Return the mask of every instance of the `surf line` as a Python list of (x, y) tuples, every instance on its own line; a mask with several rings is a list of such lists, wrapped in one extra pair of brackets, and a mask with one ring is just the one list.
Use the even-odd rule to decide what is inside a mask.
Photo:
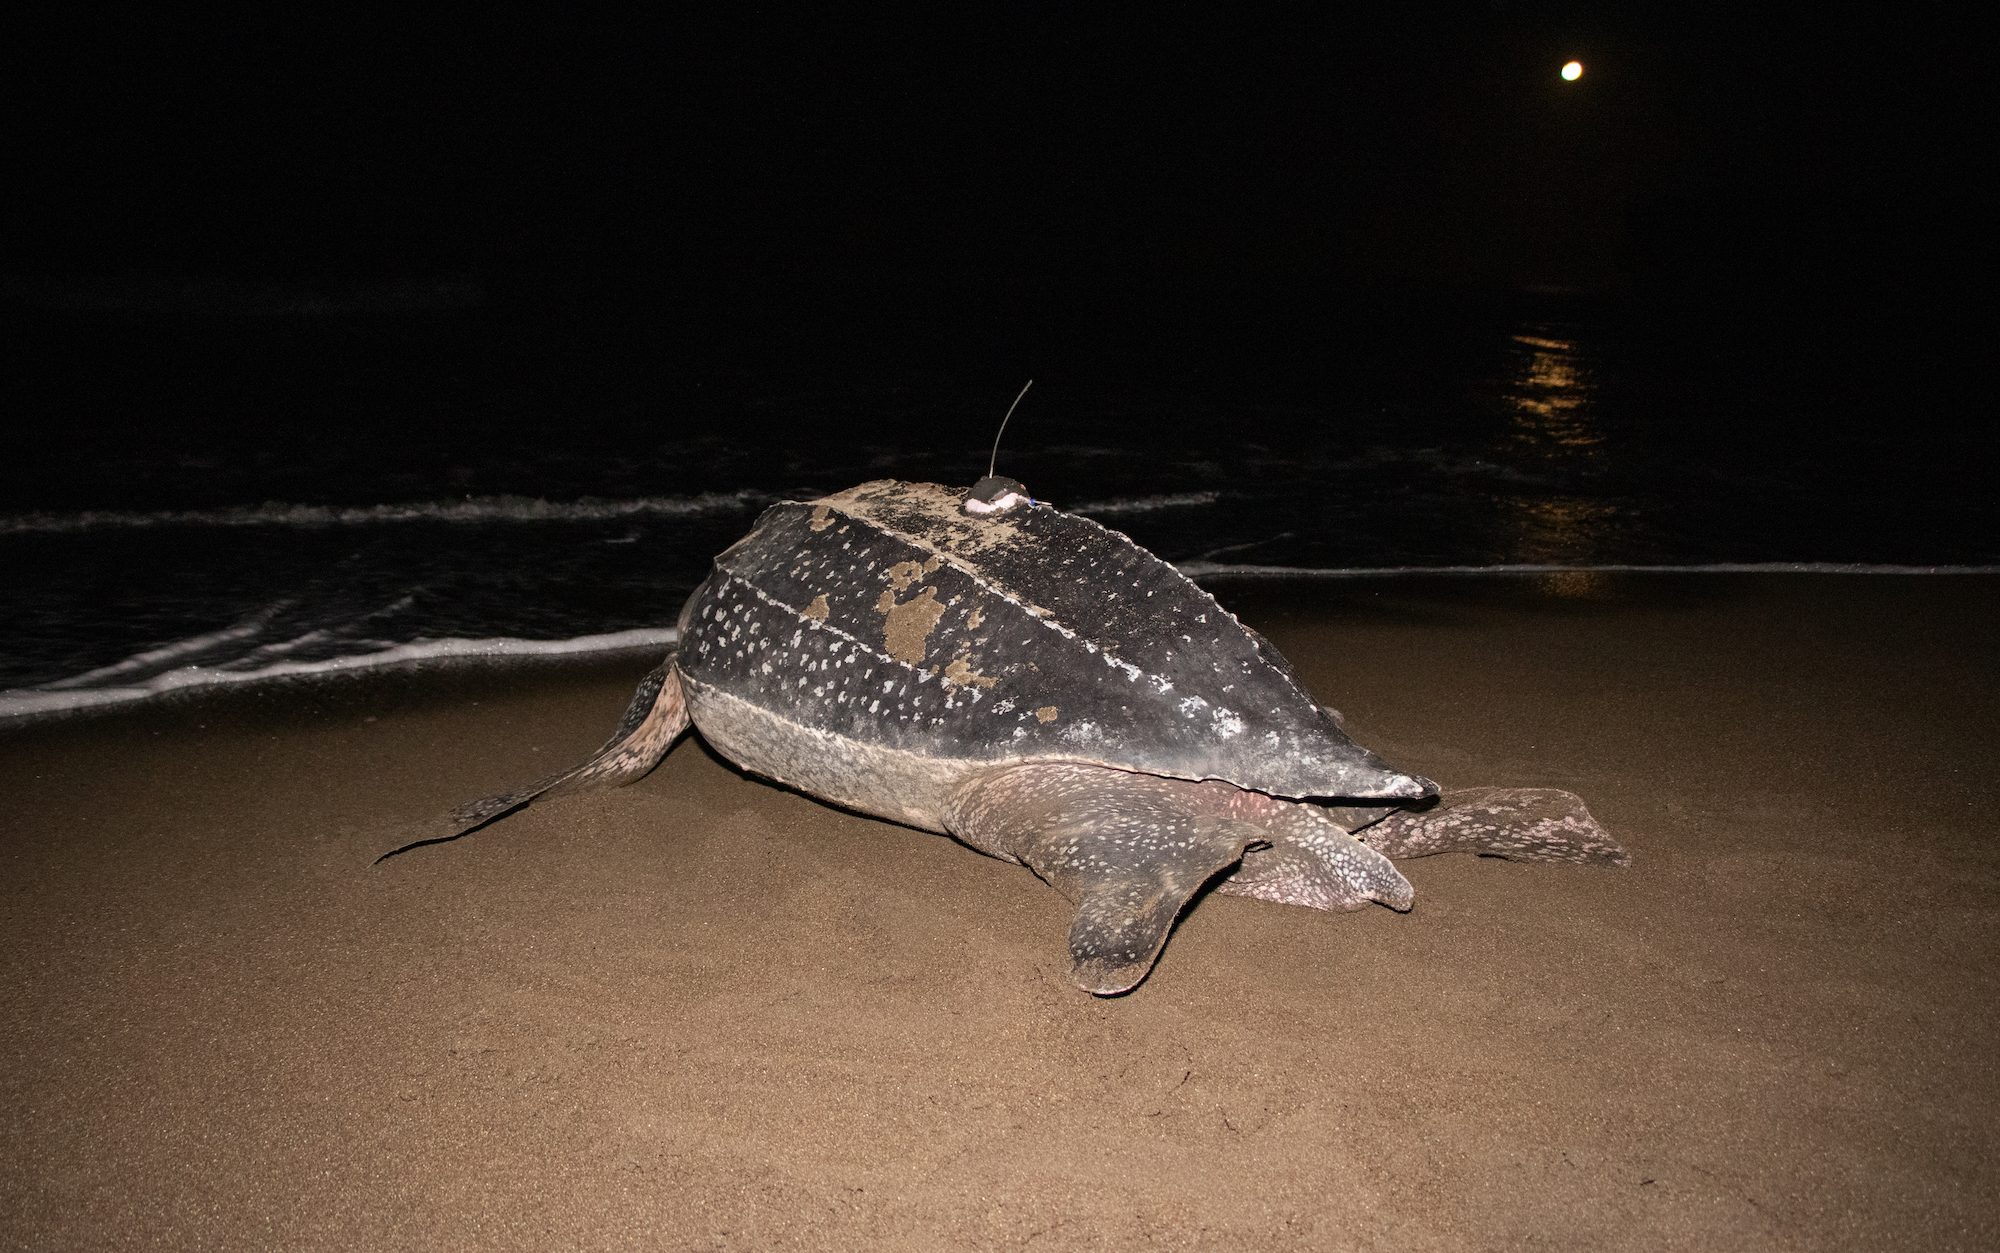
[(783, 498), (781, 494), (751, 488), (681, 497), (617, 499), (586, 497), (566, 503), (521, 496), (497, 496), (450, 500), (346, 507), (282, 503), (203, 510), (146, 512), (124, 511), (85, 511), (73, 514), (34, 513), (0, 518), (0, 535), (68, 533), (155, 527), (324, 527), (389, 525), (416, 522), (466, 523), (587, 522), (643, 515), (683, 516), (736, 511), (771, 504)]
[[(530, 658), (618, 652), (658, 647), (678, 640), (676, 628), (642, 628), (555, 640), (534, 640), (502, 637), (486, 638), (425, 639), (383, 649), (311, 661), (284, 661), (248, 669), (233, 669), (227, 660), (208, 665), (185, 665), (155, 672), (138, 682), (95, 686), (69, 686), (75, 679), (0, 691), (0, 722), (150, 700), (202, 689), (362, 670), (388, 669), (434, 661)], [(97, 672), (107, 675), (124, 667), (120, 664)]]

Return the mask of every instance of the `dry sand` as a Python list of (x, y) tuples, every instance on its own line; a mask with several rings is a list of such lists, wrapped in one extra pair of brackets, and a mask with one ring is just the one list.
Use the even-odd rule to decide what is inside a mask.
[(2000, 1083), (1995, 1064), (2000, 888), (1991, 795), (2000, 579), (1578, 576), (1565, 580), (1389, 581), (1225, 589), (1373, 748), (1447, 783), (1549, 784), (1577, 790), (1636, 856), (1623, 873), (1451, 857), (1408, 863), (1417, 909), (1330, 915), (1211, 895), (1185, 917), (1153, 978), (1128, 998), (1093, 1000), (1064, 979), (1065, 903), (1026, 871), (745, 778), (691, 742), (636, 787), (540, 805), (471, 839), (368, 865), (451, 805), (572, 762), (601, 742), (646, 662), (449, 676), (392, 675), (199, 700), (0, 734), (4, 980), (0, 1243), (32, 1249), (1207, 1248), (1975, 1249), (2000, 1241)]

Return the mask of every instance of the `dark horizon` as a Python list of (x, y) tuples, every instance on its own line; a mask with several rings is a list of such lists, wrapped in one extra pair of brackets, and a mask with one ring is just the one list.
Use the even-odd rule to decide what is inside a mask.
[[(248, 21), (139, 14), (117, 25), (48, 19), (19, 38), (9, 228), (0, 232), (0, 315), (22, 360), (9, 397), (23, 451), (0, 475), (11, 509), (434, 492), (466, 463), (508, 464), (507, 491), (598, 491), (597, 478), (540, 481), (550, 451), (586, 442), (606, 458), (680, 437), (783, 441), (826, 416), (880, 432), (890, 411), (985, 415), (1031, 375), (1083, 422), (1181, 396), (1224, 404), (1364, 406), (1381, 378), (1480, 377), (1463, 356), (1498, 324), (1579, 323), (1691, 450), (1720, 430), (1750, 430), (1758, 455), (1894, 466), (1915, 489), (1984, 458), (1995, 430), (1966, 421), (1982, 327), (1962, 316), (1990, 215), (1970, 180), (1968, 85), (1949, 34), (1853, 6), (1802, 18), (1560, 3), (1222, 21), (1198, 9), (1161, 9), (1144, 20), (959, 13), (917, 24), (846, 17), (645, 17), (620, 26), (551, 16), (471, 25), (418, 16), (373, 26), (289, 13)], [(293, 453), (303, 440), (398, 468), (397, 488), (360, 471), (304, 483)]]
[[(625, 28), (551, 18), (481, 28), (414, 19), (387, 28), (287, 17), (249, 23), (139, 15), (118, 28), (48, 27), (22, 41), (13, 225), (0, 264), (18, 304), (56, 286), (198, 279), (296, 283), (461, 279), (615, 305), (686, 293), (830, 289), (860, 283), (932, 300), (939, 291), (1143, 294), (1161, 284), (1293, 294), (1336, 281), (1373, 288), (1792, 293), (1913, 302), (1965, 268), (1979, 217), (1954, 167), (1971, 160), (1946, 46), (1888, 16), (1842, 7), (1804, 19), (1692, 17), (1679, 8), (1601, 13), (1570, 4), (1483, 5), (1451, 17), (1397, 13), (1230, 23), (1182, 9), (1134, 23), (961, 15), (917, 26), (859, 19), (646, 20)], [(1575, 84), (1555, 72), (1571, 56), (1588, 67)]]

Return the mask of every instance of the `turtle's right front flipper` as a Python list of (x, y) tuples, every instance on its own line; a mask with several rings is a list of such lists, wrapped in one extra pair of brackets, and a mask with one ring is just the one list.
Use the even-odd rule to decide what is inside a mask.
[[(1127, 991), (1147, 976), (1180, 911), (1206, 883), (1241, 863), (1281, 855), (1283, 873), (1265, 873), (1276, 889), (1309, 878), (1320, 894), (1272, 896), (1327, 908), (1355, 908), (1372, 900), (1408, 909), (1411, 888), (1386, 859), (1322, 819), (1310, 833), (1293, 831), (1288, 810), (1302, 808), (1216, 781), (1193, 782), (1080, 763), (1055, 762), (1002, 767), (977, 776), (961, 785), (946, 807), (946, 830), (977, 848), (1023, 862), (1078, 906), (1069, 939), (1073, 978), (1082, 989), (1104, 996)], [(1271, 896), (1231, 879), (1221, 889)]]
[(1023, 862), (1078, 907), (1069, 935), (1072, 979), (1083, 989), (1101, 996), (1126, 992), (1143, 980), (1153, 965), (1179, 912), (1206, 882), (1241, 859), (1245, 849), (1264, 838), (1258, 829), (1195, 804), (1198, 785), (1081, 763), (1050, 763), (1001, 768), (962, 784), (947, 807), (946, 829), (976, 848)]
[(454, 808), (449, 817), (456, 828), (449, 834), (413, 841), (382, 855), (378, 862), (417, 847), (454, 840), (543, 797), (592, 788), (620, 786), (637, 780), (657, 765), (690, 722), (676, 665), (673, 651), (640, 683), (616, 732), (595, 755), (581, 765), (554, 774), (529, 785)]

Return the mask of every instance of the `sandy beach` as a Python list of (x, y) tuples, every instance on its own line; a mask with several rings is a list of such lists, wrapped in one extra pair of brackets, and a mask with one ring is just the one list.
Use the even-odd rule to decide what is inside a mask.
[(1364, 744), (1447, 785), (1551, 785), (1577, 791), (1635, 857), (1623, 872), (1447, 856), (1404, 863), (1417, 907), (1332, 915), (1210, 894), (1185, 916), (1151, 979), (1125, 998), (1095, 1000), (1066, 981), (1067, 904), (1026, 870), (746, 778), (692, 740), (632, 788), (544, 803), (473, 837), (371, 866), (374, 855), (430, 831), (447, 808), (582, 759), (607, 735), (649, 659), (287, 684), (0, 732), (0, 1047), (0, 1246), (24, 1249), (1340, 1249), (1985, 1249), (2000, 1242), (2000, 865), (1990, 781), (2000, 745), (2000, 577), (1575, 576), (1221, 585), (1219, 597), (1274, 640)]

